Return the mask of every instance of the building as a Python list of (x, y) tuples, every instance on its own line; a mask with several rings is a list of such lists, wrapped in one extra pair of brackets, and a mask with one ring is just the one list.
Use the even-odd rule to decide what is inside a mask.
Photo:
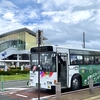
[[(20, 63), (18, 62), (13, 62), (13, 60), (29, 60), (30, 50), (30, 48), (36, 46), (36, 33), (31, 30), (30, 30), (27, 28), (23, 28), (19, 29), (5, 33), (1, 34), (0, 37), (0, 59), (1, 61), (4, 60), (4, 64), (7, 60), (11, 60), (14, 65), (19, 66), (20, 66)], [(44, 38), (42, 39), (46, 40), (46, 38)], [(7, 63), (12, 63), (10, 62), (9, 62)]]

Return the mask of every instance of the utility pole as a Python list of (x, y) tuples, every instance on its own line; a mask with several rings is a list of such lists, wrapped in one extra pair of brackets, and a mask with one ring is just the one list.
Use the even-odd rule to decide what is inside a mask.
[(41, 33), (39, 29), (38, 31), (38, 100), (40, 100), (40, 33)]
[(83, 48), (85, 48), (85, 32), (83, 32)]
[(42, 44), (43, 38), (43, 31), (42, 30), (38, 30), (37, 34), (36, 35), (38, 47), (38, 100), (40, 100), (40, 45)]

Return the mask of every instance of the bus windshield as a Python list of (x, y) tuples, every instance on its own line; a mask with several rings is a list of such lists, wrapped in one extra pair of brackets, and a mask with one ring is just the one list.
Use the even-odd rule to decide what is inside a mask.
[[(40, 66), (42, 69), (42, 71), (51, 72), (55, 72), (56, 70), (56, 58), (55, 53), (49, 52), (43, 52), (41, 53), (40, 54)], [(36, 53), (32, 53), (31, 58), (32, 62), (32, 66), (31, 71), (35, 65), (37, 68), (38, 64), (38, 53), (34, 52)]]

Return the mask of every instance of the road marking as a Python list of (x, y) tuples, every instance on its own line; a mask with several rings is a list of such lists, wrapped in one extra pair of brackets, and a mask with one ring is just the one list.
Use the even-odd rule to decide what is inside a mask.
[(84, 99), (82, 100), (96, 100), (94, 99), (100, 98), (100, 95), (96, 96)]
[(19, 94), (15, 94), (18, 96), (27, 98), (28, 96), (23, 95)]
[(12, 88), (5, 88), (5, 90), (14, 90), (12, 89), (17, 90), (24, 90), (29, 88), (20, 88), (14, 87)]
[[(47, 98), (50, 98), (52, 96), (43, 96), (45, 97), (40, 97), (40, 100), (43, 100)], [(38, 98), (33, 98), (30, 100), (38, 100)]]
[(15, 92), (23, 90), (30, 90), (27, 88), (4, 88), (6, 89), (2, 92), (0, 92), (1, 95), (9, 94), (13, 94)]
[(13, 94), (17, 92), (11, 92), (8, 94)]

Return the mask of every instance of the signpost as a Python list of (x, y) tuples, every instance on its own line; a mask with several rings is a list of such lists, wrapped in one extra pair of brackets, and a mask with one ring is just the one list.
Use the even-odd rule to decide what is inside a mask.
[(4, 58), (4, 66), (5, 64), (5, 58), (6, 52), (2, 53), (2, 55)]
[(43, 40), (43, 31), (42, 30), (38, 30), (37, 34), (36, 35), (37, 42), (38, 46), (38, 100), (40, 100), (40, 45), (42, 44)]

